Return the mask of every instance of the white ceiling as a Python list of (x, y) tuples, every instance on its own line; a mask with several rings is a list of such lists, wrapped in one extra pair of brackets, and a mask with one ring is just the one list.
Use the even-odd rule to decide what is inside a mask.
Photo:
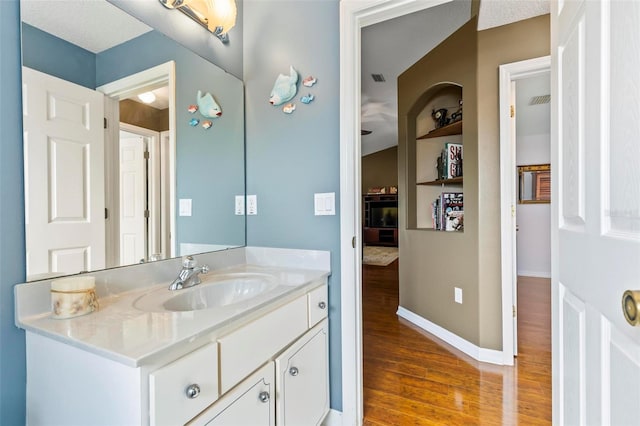
[[(363, 156), (397, 145), (397, 77), (470, 19), (471, 11), (471, 0), (454, 0), (445, 4), (370, 26), (362, 29), (362, 52), (361, 56), (362, 72), (362, 87), (361, 120), (363, 129), (371, 130), (372, 134), (361, 136), (361, 147)], [(481, 0), (478, 28), (480, 30), (502, 25), (544, 14), (549, 13), (549, 0)], [(371, 73), (382, 73), (387, 80), (383, 83), (374, 83)]]
[(57, 0), (53, 1), (33, 0), (21, 0), (21, 13), (23, 21), (46, 32), (68, 41), (93, 53), (98, 53), (132, 39), (152, 30), (151, 28), (121, 10), (109, 2), (102, 0)]

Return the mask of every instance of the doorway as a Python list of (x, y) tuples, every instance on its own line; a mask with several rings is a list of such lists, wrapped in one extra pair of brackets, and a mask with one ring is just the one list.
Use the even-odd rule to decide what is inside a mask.
[[(518, 352), (517, 344), (518, 340), (518, 275), (532, 275), (544, 278), (550, 278), (550, 220), (551, 204), (539, 204), (533, 208), (522, 208), (526, 205), (518, 203), (519, 196), (518, 192), (519, 186), (517, 166), (527, 163), (550, 163), (550, 111), (547, 103), (538, 103), (542, 100), (549, 100), (550, 56), (501, 65), (499, 69), (500, 109), (500, 157), (501, 179), (501, 224), (503, 359), (504, 365), (514, 365), (514, 357)], [(548, 251), (529, 264), (522, 264), (523, 256), (518, 260), (518, 243), (529, 252), (536, 254), (546, 246)], [(540, 232), (540, 223), (535, 224), (531, 222), (542, 218), (548, 224), (546, 238), (542, 235), (534, 235)], [(518, 242), (518, 218), (526, 220), (527, 224), (523, 229), (523, 235)], [(520, 97), (520, 108), (517, 108), (518, 96), (518, 87), (522, 93)], [(538, 271), (532, 271), (530, 265), (534, 265)], [(520, 119), (520, 109), (525, 120)], [(528, 247), (524, 245), (525, 240), (530, 243)], [(532, 246), (539, 246), (536, 251)]]

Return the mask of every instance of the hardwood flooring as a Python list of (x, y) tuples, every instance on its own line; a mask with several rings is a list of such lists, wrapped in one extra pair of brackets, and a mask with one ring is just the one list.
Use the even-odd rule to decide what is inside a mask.
[(531, 278), (519, 279), (518, 288), (519, 319), (518, 324), (519, 355), (514, 367), (499, 366), (478, 362), (396, 315), (398, 304), (398, 260), (386, 267), (363, 265), (363, 312), (364, 424), (368, 426), (399, 425), (551, 425), (551, 362), (550, 289), (549, 280)]

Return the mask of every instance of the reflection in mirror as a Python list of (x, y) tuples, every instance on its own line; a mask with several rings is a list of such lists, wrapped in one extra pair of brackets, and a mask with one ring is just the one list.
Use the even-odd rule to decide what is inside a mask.
[[(128, 15), (106, 1), (21, 0), (22, 29), (27, 279), (33, 280), (245, 245), (245, 217), (234, 212), (235, 196), (244, 194), (244, 105), (242, 82), (179, 44)], [(197, 92), (211, 93), (224, 112), (219, 118), (206, 118), (189, 106), (197, 104)], [(145, 93), (156, 100), (140, 100)], [(201, 126), (209, 120), (212, 126)]]
[(519, 193), (518, 202), (521, 204), (544, 203), (550, 203), (551, 197), (551, 185), (550, 164), (538, 165), (518, 166), (519, 186)]

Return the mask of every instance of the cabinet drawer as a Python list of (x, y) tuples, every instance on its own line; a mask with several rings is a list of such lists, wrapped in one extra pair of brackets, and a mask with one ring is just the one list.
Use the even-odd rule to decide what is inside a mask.
[(307, 296), (304, 295), (282, 307), (219, 339), (221, 381), (221, 392), (225, 393), (250, 373), (255, 370), (295, 339), (307, 330)]
[(320, 321), (328, 316), (328, 287), (324, 285), (308, 293), (309, 312), (308, 319), (308, 327), (311, 328)]
[[(196, 415), (218, 398), (218, 362), (217, 347), (215, 343), (211, 343), (155, 371), (149, 375), (150, 394), (150, 425), (170, 425), (183, 424)], [(196, 385), (200, 392), (193, 397), (187, 395), (188, 390), (194, 390)]]

